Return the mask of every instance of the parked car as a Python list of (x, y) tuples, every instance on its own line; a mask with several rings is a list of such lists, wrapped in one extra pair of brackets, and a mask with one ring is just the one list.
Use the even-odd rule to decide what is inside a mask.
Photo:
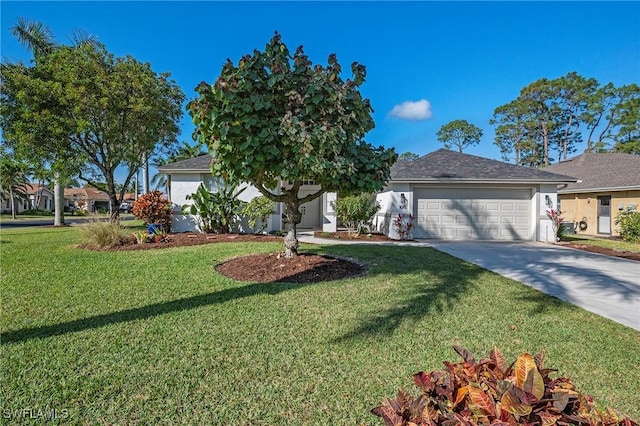
[(132, 206), (131, 204), (127, 202), (124, 202), (120, 204), (119, 211), (122, 213), (130, 213), (132, 208)]

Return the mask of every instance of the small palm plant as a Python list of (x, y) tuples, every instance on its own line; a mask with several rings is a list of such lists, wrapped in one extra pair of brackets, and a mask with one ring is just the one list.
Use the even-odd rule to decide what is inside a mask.
[(237, 198), (246, 188), (237, 191), (237, 185), (234, 185), (225, 183), (217, 192), (209, 192), (203, 184), (200, 185), (195, 193), (187, 196), (186, 199), (194, 201), (192, 205), (185, 205), (182, 212), (196, 216), (202, 231), (206, 233), (229, 233), (231, 224), (233, 222), (234, 216), (238, 214), (242, 205), (242, 201)]

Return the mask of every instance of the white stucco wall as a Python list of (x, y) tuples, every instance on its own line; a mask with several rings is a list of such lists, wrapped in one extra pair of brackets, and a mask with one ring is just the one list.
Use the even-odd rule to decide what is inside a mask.
[[(556, 185), (540, 185), (540, 189), (535, 200), (535, 203), (533, 211), (535, 212), (535, 219), (538, 227), (536, 235), (538, 241), (547, 242), (554, 242), (556, 241), (552, 223), (547, 214), (547, 209), (557, 209), (558, 203)], [(547, 206), (547, 201), (550, 203), (551, 207)]]
[[(193, 200), (187, 200), (187, 196), (195, 193), (202, 180), (202, 173), (182, 173), (171, 175), (171, 185), (170, 196), (173, 207), (172, 232), (199, 232), (198, 222), (197, 217), (190, 215), (181, 214), (183, 205), (189, 205), (193, 204)], [(255, 187), (246, 183), (239, 186), (238, 190), (245, 188), (238, 197), (241, 201), (248, 202), (261, 194)], [(275, 212), (270, 217), (265, 232), (281, 229), (281, 208), (276, 204)], [(236, 217), (232, 229), (233, 232), (242, 232), (251, 233), (255, 231), (249, 226), (246, 218), (242, 217)]]
[(337, 200), (337, 193), (324, 193), (321, 199), (322, 207), (322, 230), (325, 232), (337, 232), (337, 217), (334, 208), (332, 204)]
[(380, 203), (381, 208), (375, 217), (373, 222), (377, 231), (390, 237), (396, 239), (400, 238), (394, 225), (394, 222), (399, 214), (408, 215), (413, 212), (413, 193), (410, 184), (407, 183), (389, 184), (382, 192), (377, 194), (376, 199)]

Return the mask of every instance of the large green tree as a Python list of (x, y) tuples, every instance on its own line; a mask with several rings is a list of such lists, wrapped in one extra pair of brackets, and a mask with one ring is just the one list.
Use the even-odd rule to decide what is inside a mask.
[(478, 127), (465, 120), (459, 119), (443, 125), (437, 133), (437, 139), (444, 144), (445, 149), (451, 150), (455, 147), (461, 154), (465, 148), (471, 145), (476, 145), (479, 143), (482, 136), (482, 130)]
[(640, 152), (639, 144), (640, 126), (640, 91), (638, 86), (633, 84), (616, 88), (612, 83), (602, 86), (593, 78), (586, 79), (573, 71), (564, 76), (554, 79), (542, 78), (524, 87), (516, 99), (495, 109), (493, 119), (489, 122), (496, 126), (495, 144), (500, 148), (503, 158), (507, 159), (514, 153), (516, 163), (535, 167), (549, 165), (553, 159), (564, 160), (583, 142), (583, 133), (586, 137), (586, 151), (602, 151), (610, 149), (623, 152)]
[[(266, 197), (285, 206), (285, 214), (290, 225), (289, 233), (285, 238), (286, 255), (290, 257), (297, 253), (296, 227), (301, 221), (302, 215), (299, 209), (301, 205), (319, 197), (326, 191), (369, 192), (381, 189), (389, 178), (391, 165), (398, 158), (393, 149), (372, 146), (364, 140), (365, 134), (374, 127), (370, 102), (361, 96), (359, 88), (365, 80), (365, 67), (357, 63), (351, 64), (352, 78), (345, 80), (341, 78), (342, 68), (334, 54), (330, 55), (326, 66), (312, 64), (300, 46), (292, 55), (280, 36), (276, 34), (262, 51), (255, 50), (253, 54), (242, 57), (236, 65), (228, 60), (214, 84), (202, 83), (196, 88), (198, 95), (187, 107), (196, 126), (195, 137), (207, 144), (214, 160), (213, 173), (232, 182), (250, 182)], [(316, 192), (302, 196), (299, 191), (305, 180), (313, 180), (320, 188)]]
[(615, 151), (640, 154), (640, 86), (633, 84), (616, 87), (611, 83), (607, 83), (590, 96), (586, 109), (580, 118), (586, 126), (588, 137), (586, 151), (600, 151), (611, 149)]
[[(14, 154), (35, 165), (36, 169), (46, 170), (52, 175), (54, 182), (54, 225), (59, 226), (64, 224), (63, 208), (64, 204), (64, 186), (74, 172), (74, 168), (77, 164), (77, 158), (65, 148), (65, 144), (57, 132), (45, 135), (46, 142), (39, 144), (33, 144), (33, 133), (23, 129), (20, 125), (16, 126), (16, 131), (7, 130), (7, 125), (17, 118), (22, 113), (30, 114), (20, 102), (19, 95), (20, 91), (19, 86), (25, 83), (25, 78), (7, 78), (8, 75), (17, 76), (28, 74), (33, 71), (22, 63), (8, 63), (1, 64), (2, 76), (2, 109), (1, 113), (3, 131), (9, 134), (8, 142), (12, 145)], [(36, 64), (60, 46), (56, 42), (52, 32), (47, 26), (40, 22), (30, 21), (20, 17), (17, 24), (10, 29), (12, 33), (33, 55), (33, 60)], [(94, 39), (79, 32), (75, 32), (73, 38), (73, 46), (93, 43)], [(46, 90), (36, 96), (41, 96), (45, 100), (50, 92)]]
[[(3, 117), (6, 108), (8, 114), (2, 123), (5, 137), (17, 146), (32, 147), (35, 155), (52, 147), (77, 161), (76, 171), (80, 179), (98, 188), (104, 183), (111, 202), (112, 216), (116, 220), (120, 202), (132, 178), (149, 154), (168, 149), (175, 143), (184, 95), (178, 86), (169, 78), (169, 74), (156, 74), (147, 63), (141, 63), (129, 56), (117, 58), (106, 50), (104, 45), (95, 42), (69, 46), (58, 46), (39, 58), (32, 67), (3, 66), (3, 81), (11, 90), (3, 93)], [(118, 187), (115, 177), (117, 168), (124, 168), (126, 172), (124, 182)]]

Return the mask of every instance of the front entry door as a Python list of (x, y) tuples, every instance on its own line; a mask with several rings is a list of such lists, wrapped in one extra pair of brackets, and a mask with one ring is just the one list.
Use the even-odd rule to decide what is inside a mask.
[(611, 196), (598, 196), (598, 234), (611, 234)]

